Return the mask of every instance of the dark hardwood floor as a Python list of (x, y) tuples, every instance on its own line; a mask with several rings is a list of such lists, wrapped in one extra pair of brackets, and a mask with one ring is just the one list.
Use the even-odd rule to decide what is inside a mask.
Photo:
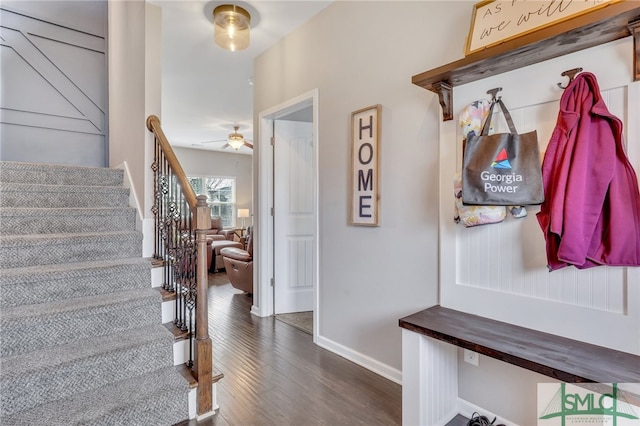
[(229, 283), (224, 273), (209, 274), (209, 329), (213, 344), (214, 372), (225, 374), (217, 387), (220, 409), (214, 417), (198, 423), (192, 420), (182, 423), (183, 426), (202, 425), (212, 426), (249, 425), (399, 425), (401, 421), (401, 387), (341, 357), (314, 345), (311, 336), (272, 317), (260, 318), (250, 314), (251, 297), (233, 288)]

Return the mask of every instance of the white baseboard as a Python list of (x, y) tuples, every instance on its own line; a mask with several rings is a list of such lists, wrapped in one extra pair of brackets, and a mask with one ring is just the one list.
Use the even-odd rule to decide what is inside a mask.
[(476, 412), (487, 417), (491, 421), (495, 416), (496, 418), (495, 424), (503, 424), (506, 426), (519, 426), (518, 424), (501, 417), (483, 408), (469, 402), (459, 397), (457, 402), (459, 413), (463, 415), (468, 418), (471, 418), (474, 412)]
[(389, 366), (349, 348), (331, 340), (319, 335), (316, 342), (319, 346), (345, 358), (373, 372), (398, 384), (402, 385), (402, 372), (399, 370)]
[(129, 190), (129, 206), (136, 208), (136, 230), (143, 232), (143, 257), (151, 257), (153, 254), (155, 230), (155, 222), (154, 218), (146, 218), (142, 209), (140, 200), (132, 183), (133, 181), (128, 164), (126, 161), (113, 168), (123, 170), (124, 172), (123, 186)]
[(260, 317), (265, 317), (269, 315), (264, 314), (260, 308), (254, 305), (252, 305), (250, 313), (254, 315)]

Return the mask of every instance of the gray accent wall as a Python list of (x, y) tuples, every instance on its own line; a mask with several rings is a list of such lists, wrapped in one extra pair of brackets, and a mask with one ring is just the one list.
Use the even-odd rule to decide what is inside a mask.
[(107, 86), (106, 37), (107, 1), (86, 1), (64, 2), (3, 2), (0, 11), (0, 49), (2, 89), (0, 104), (0, 159), (5, 160), (93, 166), (106, 166), (108, 162), (107, 131)]

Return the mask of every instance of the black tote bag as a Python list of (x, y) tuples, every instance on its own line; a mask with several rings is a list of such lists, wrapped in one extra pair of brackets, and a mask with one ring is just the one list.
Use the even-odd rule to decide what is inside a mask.
[[(464, 204), (473, 205), (530, 205), (541, 204), (544, 200), (544, 195), (537, 135), (536, 130), (523, 134), (518, 135), (509, 112), (500, 98), (492, 103), (489, 115), (486, 120), (480, 135), (473, 135), (467, 140), (463, 156), (462, 181), (462, 200)], [(500, 104), (511, 133), (488, 134), (495, 104)]]

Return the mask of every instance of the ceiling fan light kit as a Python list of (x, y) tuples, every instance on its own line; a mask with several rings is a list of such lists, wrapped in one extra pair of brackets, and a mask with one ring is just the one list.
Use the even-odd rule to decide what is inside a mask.
[(233, 149), (237, 150), (245, 144), (245, 140), (242, 134), (240, 134), (237, 132), (239, 128), (238, 126), (234, 126), (234, 132), (228, 135), (228, 143)]
[(237, 51), (245, 49), (249, 46), (250, 38), (250, 25), (251, 17), (248, 11), (241, 7), (234, 5), (226, 4), (216, 7), (213, 12), (214, 30), (214, 38), (217, 45), (229, 51)]
[(243, 146), (253, 150), (253, 145), (250, 141), (246, 140), (242, 134), (238, 133), (239, 126), (235, 125), (234, 127), (234, 132), (229, 134), (228, 135), (227, 139), (219, 140), (204, 141), (199, 144), (193, 144), (193, 146), (199, 146), (203, 144), (219, 142), (225, 142), (221, 149), (222, 150), (231, 147), (237, 151)]

